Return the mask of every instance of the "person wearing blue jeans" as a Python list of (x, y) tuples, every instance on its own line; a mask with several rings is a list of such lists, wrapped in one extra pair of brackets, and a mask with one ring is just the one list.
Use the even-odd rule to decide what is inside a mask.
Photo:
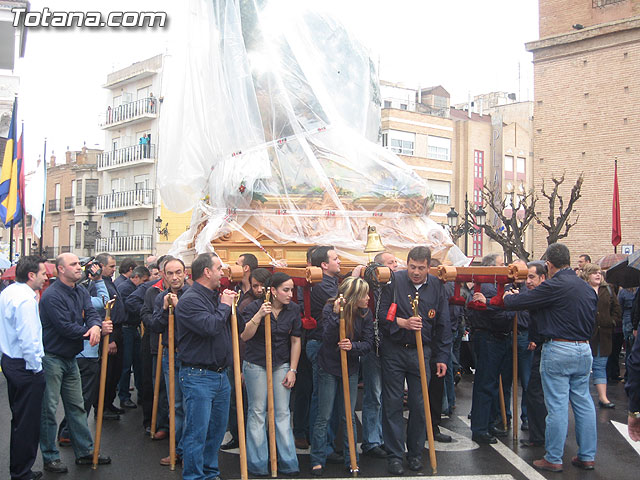
[(386, 458), (386, 453), (382, 448), (383, 443), (382, 420), (382, 385), (380, 359), (373, 350), (361, 358), (361, 362), (362, 374), (364, 386), (362, 404), (362, 441), (361, 448), (363, 455), (367, 455), (380, 458)]
[[(236, 300), (237, 294), (231, 290), (218, 291), (223, 273), (221, 260), (214, 253), (205, 253), (197, 256), (191, 264), (193, 284), (179, 299), (174, 294), (167, 300), (175, 305), (176, 330), (178, 356), (181, 363), (179, 378), (184, 398), (184, 428), (182, 437), (183, 449), (183, 480), (214, 479), (219, 476), (218, 452), (227, 429), (230, 399), (230, 387), (226, 370), (233, 362), (230, 325), (231, 307)], [(170, 264), (176, 262), (167, 262), (165, 271)]]
[[(519, 329), (517, 341), (518, 369), (518, 376), (522, 389), (520, 401), (520, 418), (522, 422), (522, 430), (528, 429), (528, 419), (526, 403), (526, 399), (529, 381), (531, 374), (531, 367), (533, 359), (533, 351), (528, 349), (529, 343), (528, 331)], [(511, 397), (513, 380), (512, 349), (513, 351), (512, 336), (511, 338), (506, 360), (503, 365), (501, 371), (507, 418), (510, 420), (512, 416), (511, 406), (512, 404)], [(520, 317), (522, 312), (517, 315)]]
[(302, 323), (299, 305), (292, 301), (294, 285), (293, 280), (290, 276), (278, 271), (266, 282), (270, 296), (269, 302), (258, 299), (248, 305), (241, 316), (245, 326), (241, 336), (245, 344), (245, 350), (243, 370), (248, 398), (247, 427), (247, 460), (249, 472), (254, 475), (264, 476), (269, 474), (269, 452), (267, 434), (267, 386), (265, 322), (270, 321), (275, 432), (278, 461), (278, 473), (293, 475), (300, 473), (293, 432), (290, 419), (290, 394), (296, 380), (298, 363), (301, 350)]
[[(355, 407), (357, 393), (359, 358), (373, 350), (373, 316), (367, 307), (369, 300), (369, 285), (359, 277), (349, 277), (340, 284), (338, 291), (339, 297), (330, 299), (322, 312), (324, 324), (321, 349), (318, 354), (318, 401), (319, 406), (311, 444), (311, 455), (312, 475), (321, 477), (327, 459), (326, 450), (326, 432), (336, 401), (341, 401), (344, 405), (343, 381), (341, 359), (342, 351), (346, 352), (350, 402), (350, 408), (356, 463), (358, 458)], [(346, 413), (342, 414), (345, 448), (344, 461), (347, 468), (352, 468), (350, 457), (351, 450), (349, 446)], [(344, 321), (345, 335), (342, 339), (340, 323)]]
[(128, 408), (135, 408), (135, 404), (131, 402), (131, 394), (129, 389), (130, 383), (131, 370), (133, 370), (136, 389), (138, 393), (138, 401), (140, 401), (142, 393), (142, 368), (141, 345), (141, 337), (137, 326), (128, 325), (124, 325), (122, 330), (123, 334), (123, 369), (118, 388), (118, 394), (121, 406), (128, 406)]
[(596, 292), (571, 269), (569, 249), (563, 244), (555, 243), (548, 246), (544, 256), (549, 278), (533, 289), (515, 294), (507, 291), (504, 296), (505, 309), (535, 311), (535, 326), (540, 337), (548, 339), (542, 348), (540, 372), (547, 411), (545, 439), (545, 456), (533, 462), (534, 468), (560, 473), (563, 469), (562, 459), (568, 424), (568, 404), (571, 403), (574, 415), (578, 454), (572, 458), (572, 466), (586, 470), (593, 470), (595, 466), (596, 442), (597, 437), (595, 409), (589, 390), (589, 378), (592, 360), (589, 342), (595, 329), (598, 298)]

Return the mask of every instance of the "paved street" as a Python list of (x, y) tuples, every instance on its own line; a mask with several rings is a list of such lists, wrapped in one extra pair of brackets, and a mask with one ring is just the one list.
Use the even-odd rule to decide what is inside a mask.
[[(443, 419), (442, 430), (454, 436), (455, 444), (437, 444), (438, 478), (484, 478), (497, 480), (508, 479), (607, 479), (626, 480), (637, 479), (640, 471), (640, 444), (635, 443), (635, 450), (616, 427), (626, 431), (626, 419), (625, 396), (622, 384), (609, 387), (609, 398), (618, 405), (614, 410), (597, 409), (598, 427), (598, 449), (595, 472), (585, 472), (572, 466), (569, 462), (576, 451), (575, 437), (572, 432), (573, 423), (570, 424), (570, 433), (565, 452), (563, 473), (539, 473), (530, 466), (530, 462), (542, 455), (543, 449), (516, 449), (511, 435), (494, 446), (479, 446), (471, 441), (467, 417), (471, 400), (472, 375), (466, 375), (457, 387), (458, 401), (455, 417)], [(174, 472), (158, 464), (159, 459), (168, 454), (168, 441), (153, 442), (143, 434), (141, 408), (127, 412), (119, 422), (104, 422), (102, 452), (113, 457), (113, 464), (93, 471), (88, 467), (75, 466), (72, 448), (61, 449), (62, 460), (69, 466), (69, 473), (65, 475), (45, 473), (43, 478), (72, 480), (79, 479), (109, 480), (118, 479), (170, 479), (181, 478), (179, 468)], [(8, 407), (4, 375), (0, 377), (0, 416), (3, 420), (0, 430), (0, 451), (5, 452), (0, 458), (0, 478), (8, 478), (9, 426), (10, 411)], [(361, 477), (387, 477), (386, 461), (360, 457)], [(238, 453), (220, 453), (222, 475), (225, 480), (239, 478)], [(301, 478), (310, 478), (308, 451), (299, 451)], [(325, 477), (345, 477), (344, 472), (341, 465), (327, 465)], [(431, 471), (428, 465), (428, 452), (425, 450), (423, 475), (428, 475)], [(42, 461), (39, 456), (34, 469), (42, 470)], [(407, 476), (416, 476), (413, 472), (407, 470)], [(92, 419), (89, 428), (95, 428)]]

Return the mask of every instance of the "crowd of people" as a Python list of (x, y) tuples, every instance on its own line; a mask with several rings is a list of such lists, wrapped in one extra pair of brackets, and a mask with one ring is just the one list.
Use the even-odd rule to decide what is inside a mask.
[[(289, 275), (259, 267), (254, 254), (242, 254), (237, 262), (244, 272), (236, 287), (223, 280), (223, 263), (213, 252), (196, 256), (188, 271), (182, 259), (167, 256), (147, 259), (145, 266), (104, 253), (83, 267), (76, 255), (66, 252), (55, 259), (57, 277), (37, 299), (48, 280), (43, 260), (32, 255), (19, 260), (15, 282), (0, 293), (0, 348), (12, 412), (10, 471), (12, 479), (41, 478), (32, 469), (39, 445), (46, 472), (68, 472), (57, 447), (71, 445), (78, 465), (92, 465), (94, 444), (87, 420), (91, 410), (98, 414), (101, 342), (109, 334), (103, 420), (118, 420), (127, 409), (143, 408), (143, 429), (157, 441), (169, 437), (169, 398), (174, 398), (176, 457), (159, 458), (161, 465), (182, 464), (183, 479), (219, 478), (218, 452), (239, 446), (238, 411), (245, 414), (248, 473), (257, 476), (269, 476), (270, 464), (265, 323), (270, 321), (274, 424), (279, 475), (298, 476), (300, 471), (296, 449), (310, 449), (312, 476), (322, 476), (327, 462), (341, 463), (351, 472), (350, 454), (386, 459), (389, 474), (423, 470), (423, 452), (427, 434), (418, 352), (423, 347), (434, 439), (439, 442), (455, 441), (439, 429), (442, 414), (450, 414), (455, 407), (455, 386), (468, 362), (474, 371), (471, 423), (472, 440), (479, 444), (492, 444), (511, 427), (512, 356), (517, 354), (521, 389), (520, 427), (530, 435), (520, 443), (524, 447), (544, 447), (545, 455), (532, 463), (538, 469), (561, 472), (570, 403), (574, 412), (578, 451), (571, 464), (586, 471), (595, 468), (596, 438), (595, 405), (588, 389), (593, 376), (600, 408), (616, 408), (606, 395), (607, 381), (625, 381), (629, 397), (629, 431), (633, 440), (640, 440), (640, 349), (635, 341), (640, 313), (637, 290), (616, 288), (604, 282), (600, 268), (583, 255), (576, 271), (571, 268), (569, 250), (562, 243), (549, 246), (542, 261), (516, 263), (528, 272), (526, 280), (502, 289), (488, 282), (475, 290), (442, 282), (428, 272), (438, 264), (427, 247), (416, 246), (408, 253), (405, 269), (389, 251), (377, 254), (375, 262), (392, 270), (389, 283), (378, 282), (370, 267), (360, 265), (343, 279), (339, 255), (332, 246), (314, 246), (307, 251), (307, 264), (321, 268), (322, 280), (309, 288), (297, 286)], [(243, 408), (239, 409), (230, 390), (235, 385), (230, 322), (236, 304), (242, 366)], [(359, 384), (363, 387), (361, 451), (350, 452), (346, 424), (350, 417), (355, 435), (355, 405)], [(351, 415), (346, 415), (342, 384), (341, 352), (346, 352)], [(156, 424), (151, 425), (156, 363), (161, 367)], [(502, 256), (490, 253), (481, 260), (484, 266), (504, 266)], [(175, 311), (175, 352), (169, 353), (170, 314)], [(618, 358), (623, 342), (627, 356), (624, 380), (620, 375)], [(173, 392), (169, 391), (170, 356), (177, 374)], [(55, 412), (62, 398), (65, 419), (58, 425)], [(503, 388), (506, 423), (500, 413), (499, 387)], [(98, 464), (111, 464), (111, 457), (100, 455)], [(335, 436), (343, 428), (343, 449)], [(409, 422), (404, 422), (403, 409), (409, 409)], [(341, 315), (347, 335), (340, 335)], [(131, 375), (137, 395), (133, 401)], [(222, 445), (227, 430), (231, 439)]]

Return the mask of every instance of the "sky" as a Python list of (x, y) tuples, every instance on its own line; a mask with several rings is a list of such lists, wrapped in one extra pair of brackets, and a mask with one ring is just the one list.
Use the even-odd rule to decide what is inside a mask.
[[(411, 87), (441, 85), (450, 92), (452, 104), (467, 101), (468, 96), (497, 91), (514, 92), (522, 100), (533, 100), (533, 70), (530, 53), (526, 52), (524, 43), (538, 39), (538, 1), (531, 0), (322, 0), (323, 7), (334, 13), (358, 38), (378, 64), (380, 79), (407, 84)], [(43, 153), (44, 138), (47, 137), (47, 158), (54, 151), (59, 162), (67, 149), (78, 150), (85, 144), (91, 148), (103, 148), (105, 135), (98, 126), (99, 116), (106, 108), (107, 92), (102, 86), (110, 72), (171, 49), (170, 34), (178, 34), (184, 29), (177, 9), (183, 8), (187, 1), (149, 0), (120, 0), (100, 1), (58, 0), (51, 2), (31, 0), (31, 11), (40, 11), (46, 6), (52, 11), (166, 11), (169, 24), (163, 28), (120, 29), (110, 28), (83, 29), (37, 28), (28, 31), (25, 57), (14, 71), (20, 76), (19, 115), (25, 126), (25, 154), (28, 171)]]

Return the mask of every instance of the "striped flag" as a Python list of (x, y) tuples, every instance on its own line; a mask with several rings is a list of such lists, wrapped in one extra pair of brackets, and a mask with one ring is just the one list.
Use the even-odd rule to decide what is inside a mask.
[(22, 143), (22, 134), (18, 140), (17, 135), (16, 121), (17, 119), (17, 98), (14, 102), (9, 132), (9, 136), (6, 144), (2, 166), (0, 173), (0, 221), (7, 227), (16, 226), (22, 218), (24, 207), (24, 173)]

